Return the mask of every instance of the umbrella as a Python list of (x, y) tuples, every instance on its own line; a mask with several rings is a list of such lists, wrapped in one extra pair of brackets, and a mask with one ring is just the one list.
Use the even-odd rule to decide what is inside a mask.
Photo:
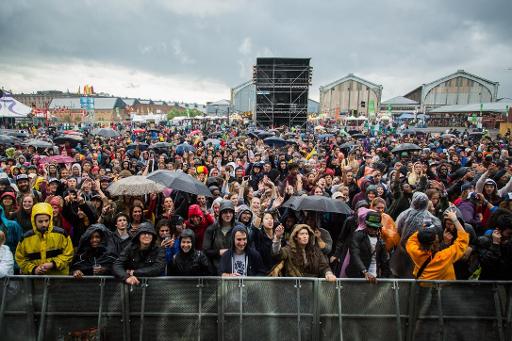
[(66, 135), (61, 135), (54, 138), (53, 140), (55, 144), (63, 144), (67, 142), (71, 145), (74, 146), (75, 146), (79, 143), (83, 143), (83, 140), (81, 136), (72, 134), (68, 134)]
[(188, 174), (181, 172), (172, 172), (168, 170), (158, 170), (148, 175), (147, 179), (149, 179), (159, 184), (163, 185), (172, 189), (192, 194), (199, 195), (204, 195), (208, 197), (212, 196), (210, 191), (206, 185), (194, 178)]
[(171, 145), (173, 144), (166, 142), (159, 142), (154, 144), (153, 144), (149, 146), (149, 149), (167, 149), (173, 146)]
[(53, 155), (55, 156), (50, 156), (41, 158), (40, 161), (42, 163), (57, 163), (59, 164), (72, 163), (77, 161), (73, 158), (69, 156), (63, 155)]
[(358, 130), (348, 130), (348, 131), (347, 133), (352, 136), (353, 135), (362, 133)]
[(211, 145), (220, 145), (220, 140), (218, 139), (214, 139), (211, 138), (206, 140), (204, 142), (205, 145), (213, 144)]
[(417, 133), (417, 131), (413, 129), (405, 129), (400, 133), (403, 135), (416, 135)]
[(219, 131), (215, 132), (208, 134), (208, 137), (213, 139), (214, 138), (218, 138), (222, 137), (224, 133), (222, 131)]
[(347, 142), (343, 143), (340, 147), (341, 148), (348, 149), (352, 148), (355, 144), (351, 142)]
[(149, 145), (146, 143), (132, 143), (126, 147), (126, 150), (134, 150), (138, 148), (140, 150), (144, 150), (148, 149)]
[(32, 140), (28, 140), (23, 143), (26, 146), (32, 146), (36, 148), (49, 148), (53, 147), (53, 144), (50, 142), (42, 140), (30, 139)]
[(114, 196), (126, 195), (127, 196), (136, 196), (154, 193), (162, 192), (165, 187), (145, 177), (145, 176), (136, 175), (134, 176), (129, 176), (125, 178), (119, 180), (112, 183), (108, 188), (109, 193)]
[(248, 132), (247, 136), (254, 138), (258, 138), (258, 135), (266, 132), (263, 131), (261, 130), (255, 130)]
[(281, 147), (292, 143), (289, 141), (287, 141), (281, 138), (275, 137), (268, 137), (263, 140), (265, 144), (270, 145), (268, 146)]
[(480, 137), (484, 135), (484, 133), (482, 132), (472, 132), (468, 134), (472, 137)]
[(115, 138), (120, 136), (120, 134), (118, 131), (114, 130), (111, 128), (99, 128), (91, 131), (91, 134), (107, 138)]
[(453, 139), (457, 137), (453, 134), (444, 134), (440, 136), (442, 137), (440, 138), (447, 139)]
[(391, 152), (393, 153), (410, 151), (421, 150), (422, 150), (422, 148), (415, 144), (411, 143), (403, 143), (394, 148)]
[(183, 155), (184, 153), (195, 152), (195, 147), (187, 143), (182, 143), (176, 147), (176, 153), (180, 155)]
[(281, 206), (284, 207), (288, 207), (292, 209), (297, 211), (302, 210), (308, 211), (327, 212), (345, 214), (352, 214), (352, 210), (350, 208), (346, 203), (339, 200), (332, 199), (324, 196), (312, 195), (314, 196), (293, 196)]
[(195, 130), (194, 130), (188, 134), (189, 136), (198, 135), (202, 135), (202, 131), (197, 129)]
[(274, 133), (266, 132), (262, 132), (258, 134), (257, 137), (261, 139), (265, 139), (266, 138), (275, 136), (275, 134)]
[(12, 136), (4, 135), (0, 135), (0, 145), (11, 145), (15, 142)]
[(327, 134), (322, 134), (318, 135), (318, 139), (322, 140), (323, 139), (327, 139), (332, 137), (336, 135), (329, 133)]
[(352, 138), (358, 139), (362, 139), (368, 137), (365, 134), (359, 133), (357, 134), (352, 135)]

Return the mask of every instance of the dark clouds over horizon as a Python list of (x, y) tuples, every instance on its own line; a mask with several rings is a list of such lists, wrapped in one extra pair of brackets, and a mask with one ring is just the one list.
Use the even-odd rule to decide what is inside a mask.
[[(500, 83), (499, 96), (512, 97), (512, 25), (510, 21), (512, 0), (476, 1), (372, 1), (361, 2), (349, 1), (211, 1), (102, 1), (92, 0), (79, 2), (61, 1), (4, 1), (0, 13), (0, 86), (25, 91), (76, 86), (83, 81), (102, 84), (100, 90), (118, 95), (202, 101), (229, 98), (229, 88), (250, 79), (257, 56), (296, 57), (310, 57), (314, 69), (311, 97), (318, 99), (318, 87), (352, 73), (384, 86), (383, 99), (403, 94), (421, 84), (429, 82), (460, 69)], [(173, 90), (164, 89), (172, 82)], [(187, 89), (180, 93), (180, 84)]]

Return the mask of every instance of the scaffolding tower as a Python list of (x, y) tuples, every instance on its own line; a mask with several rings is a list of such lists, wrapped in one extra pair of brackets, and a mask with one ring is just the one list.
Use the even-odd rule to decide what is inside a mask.
[(305, 124), (307, 120), (308, 108), (308, 91), (311, 84), (312, 71), (312, 67), (309, 66), (310, 58), (257, 58), (257, 62), (253, 69), (253, 80), (256, 87), (256, 102), (255, 121), (257, 125), (266, 126), (301, 126)]

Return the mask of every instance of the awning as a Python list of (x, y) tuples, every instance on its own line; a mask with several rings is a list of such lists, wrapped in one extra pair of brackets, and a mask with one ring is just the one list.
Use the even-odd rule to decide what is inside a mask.
[(29, 107), (16, 100), (10, 95), (5, 95), (0, 98), (0, 117), (13, 118), (25, 118), (31, 113), (32, 109)]

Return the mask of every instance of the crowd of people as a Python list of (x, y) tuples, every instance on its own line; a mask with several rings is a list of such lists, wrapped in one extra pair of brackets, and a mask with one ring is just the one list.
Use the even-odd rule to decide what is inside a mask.
[[(87, 131), (75, 132), (32, 127), (28, 132), (30, 140), (0, 145), (0, 275), (69, 275), (79, 279), (85, 276), (112, 275), (130, 285), (138, 285), (144, 276), (271, 276), (320, 277), (332, 282), (339, 278), (363, 278), (374, 283), (380, 278), (412, 278), (428, 280), (512, 280), (512, 141), (511, 136), (475, 136), (466, 131), (456, 135), (374, 132), (353, 138), (340, 127), (320, 133), (312, 129), (281, 127), (261, 132), (243, 124), (209, 124), (205, 126), (151, 126), (134, 128), (119, 125), (106, 129), (115, 132), (110, 138)], [(110, 194), (111, 183), (136, 175), (146, 176), (157, 170), (185, 173), (207, 186), (211, 195), (199, 195), (171, 188), (138, 196)], [(292, 198), (318, 195), (348, 209), (343, 213), (320, 210), (295, 210), (285, 204)], [(31, 141), (54, 142), (53, 148)]]

